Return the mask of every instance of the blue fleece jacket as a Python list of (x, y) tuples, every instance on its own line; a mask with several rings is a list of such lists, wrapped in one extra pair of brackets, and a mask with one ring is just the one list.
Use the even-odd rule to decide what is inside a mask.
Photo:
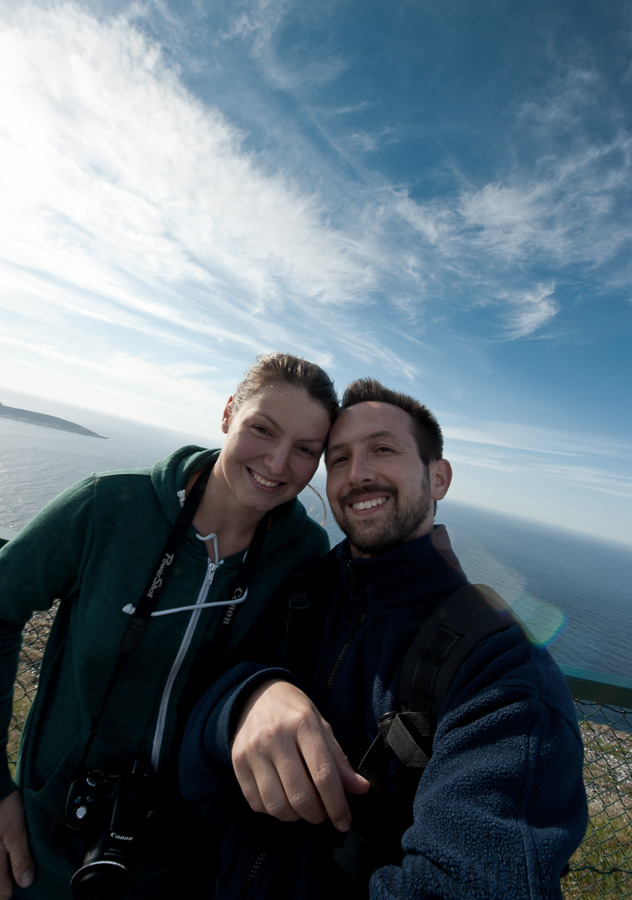
[[(480, 643), (458, 673), (442, 709), (434, 741), (432, 758), (416, 789), (407, 795), (402, 787), (409, 774), (394, 763), (386, 778), (381, 799), (351, 798), (354, 823), (376, 829), (379, 841), (367, 846), (375, 874), (352, 879), (335, 861), (350, 848), (335, 850), (336, 835), (328, 824), (282, 823), (247, 809), (230, 771), (230, 739), (242, 701), (261, 680), (278, 675), (294, 681), (291, 672), (245, 664), (230, 671), (198, 704), (189, 723), (181, 756), (181, 785), (184, 795), (199, 802), (208, 819), (222, 824), (217, 898), (371, 898), (440, 898), (444, 900), (528, 900), (561, 898), (560, 873), (584, 835), (587, 815), (582, 773), (583, 751), (572, 701), (563, 676), (546, 650), (531, 643), (517, 625)], [(376, 558), (348, 560), (345, 544), (339, 545), (340, 578), (327, 619), (313, 679), (302, 686), (315, 701), (353, 765), (357, 765), (375, 735), (379, 717), (397, 707), (396, 688), (403, 658), (419, 627), (438, 603), (467, 582), (441, 525), (432, 533)]]

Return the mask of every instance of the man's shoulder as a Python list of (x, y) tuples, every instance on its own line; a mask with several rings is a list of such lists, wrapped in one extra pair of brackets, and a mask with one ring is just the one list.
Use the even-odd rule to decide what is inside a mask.
[(400, 704), (406, 709), (426, 708), (432, 720), (436, 722), (442, 705), (458, 672), (477, 647), (488, 639), (519, 624), (508, 605), (493, 589), (485, 585), (467, 584), (447, 592), (420, 625), (403, 661), (399, 687)]
[(546, 707), (572, 721), (576, 719), (572, 698), (563, 673), (546, 648), (537, 644), (522, 625), (516, 624), (481, 641), (459, 670), (446, 704), (446, 708), (470, 699), (503, 695), (505, 702), (531, 702), (540, 708)]

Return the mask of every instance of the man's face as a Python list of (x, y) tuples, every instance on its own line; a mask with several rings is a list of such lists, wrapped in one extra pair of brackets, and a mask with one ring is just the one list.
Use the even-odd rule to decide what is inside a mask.
[(387, 403), (364, 402), (344, 410), (332, 427), (326, 456), (327, 472), (327, 494), (334, 517), (350, 541), (352, 556), (371, 556), (412, 540), (432, 530), (434, 517), (434, 501), (443, 498), (449, 485), (451, 472), (446, 460), (432, 461), (427, 468), (421, 460), (412, 430), (412, 419), (403, 409)]

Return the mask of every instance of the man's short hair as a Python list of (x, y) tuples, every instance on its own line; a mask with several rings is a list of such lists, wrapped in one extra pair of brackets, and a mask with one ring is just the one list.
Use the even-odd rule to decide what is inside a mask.
[(412, 432), (418, 447), (420, 457), (426, 466), (432, 461), (441, 459), (443, 455), (443, 435), (437, 420), (432, 412), (424, 405), (410, 396), (387, 388), (374, 378), (361, 378), (350, 383), (345, 390), (341, 403), (341, 410), (363, 402), (379, 402), (386, 403), (399, 407), (411, 417)]

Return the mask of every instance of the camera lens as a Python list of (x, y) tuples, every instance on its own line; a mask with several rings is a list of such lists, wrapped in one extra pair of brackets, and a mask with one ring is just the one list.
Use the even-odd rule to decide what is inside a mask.
[(75, 900), (116, 900), (121, 897), (132, 881), (129, 872), (122, 864), (111, 861), (100, 860), (83, 866), (74, 873), (71, 882), (71, 886)]
[(71, 881), (71, 886), (75, 900), (115, 900), (123, 894), (131, 882), (131, 875), (126, 863), (123, 851), (116, 844), (111, 835), (105, 832), (86, 854), (82, 864), (73, 875)]

